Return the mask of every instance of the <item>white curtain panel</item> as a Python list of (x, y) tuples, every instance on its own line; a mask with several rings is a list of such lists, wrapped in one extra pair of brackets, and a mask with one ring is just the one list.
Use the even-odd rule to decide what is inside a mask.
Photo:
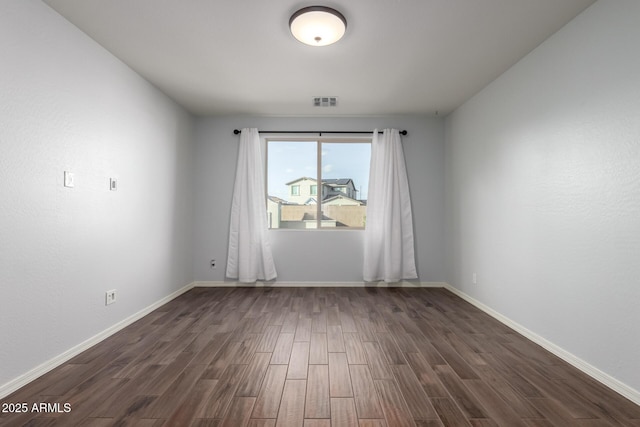
[(252, 283), (258, 280), (270, 280), (276, 278), (277, 274), (267, 233), (267, 221), (266, 200), (263, 165), (263, 161), (258, 130), (254, 128), (244, 128), (241, 133), (235, 183), (232, 202), (226, 276), (245, 283)]
[(396, 282), (406, 279), (416, 279), (417, 275), (415, 264), (413, 230), (411, 205), (407, 175), (400, 135), (398, 129), (385, 129), (381, 136), (376, 128), (373, 134), (367, 208), (367, 214), (364, 243), (364, 256), (363, 277), (365, 281), (375, 281)]

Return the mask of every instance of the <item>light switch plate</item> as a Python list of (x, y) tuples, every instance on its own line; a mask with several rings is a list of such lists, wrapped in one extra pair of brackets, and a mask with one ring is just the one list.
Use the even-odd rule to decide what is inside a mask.
[(110, 190), (113, 191), (117, 191), (117, 179), (113, 178), (110, 178)]
[(116, 295), (117, 291), (114, 289), (110, 290), (105, 293), (105, 305), (110, 305), (116, 302)]
[(64, 171), (64, 186), (67, 187), (71, 188), (74, 187), (74, 174), (68, 171)]

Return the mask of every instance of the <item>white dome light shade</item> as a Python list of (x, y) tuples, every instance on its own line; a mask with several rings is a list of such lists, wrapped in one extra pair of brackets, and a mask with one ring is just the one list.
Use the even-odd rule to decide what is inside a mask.
[(292, 15), (289, 22), (291, 32), (296, 39), (303, 43), (313, 46), (324, 46), (332, 44), (336, 42), (342, 38), (346, 30), (346, 20), (341, 13), (331, 8), (320, 6), (311, 6), (299, 10)]

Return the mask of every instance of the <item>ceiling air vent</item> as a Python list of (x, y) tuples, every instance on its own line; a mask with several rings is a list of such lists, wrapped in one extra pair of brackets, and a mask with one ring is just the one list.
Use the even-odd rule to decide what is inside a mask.
[(313, 106), (316, 107), (336, 107), (337, 105), (337, 97), (313, 97)]

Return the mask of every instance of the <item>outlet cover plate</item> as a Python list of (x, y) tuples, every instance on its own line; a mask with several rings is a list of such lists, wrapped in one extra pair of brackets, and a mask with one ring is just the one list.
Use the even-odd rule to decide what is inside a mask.
[(114, 289), (106, 292), (105, 297), (105, 305), (109, 305), (115, 303), (116, 301), (116, 292), (118, 292)]
[(67, 187), (71, 188), (74, 187), (74, 175), (73, 173), (68, 171), (64, 171), (64, 186)]

